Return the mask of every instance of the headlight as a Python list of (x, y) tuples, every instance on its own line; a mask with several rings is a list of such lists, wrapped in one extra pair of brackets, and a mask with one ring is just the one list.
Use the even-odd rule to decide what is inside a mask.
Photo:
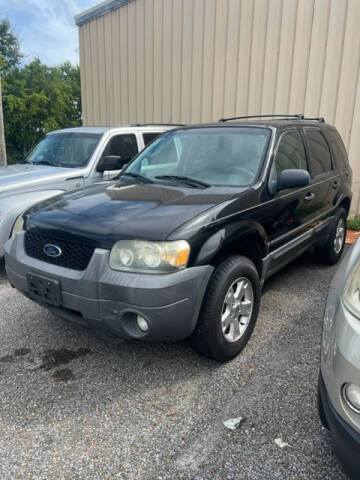
[(348, 310), (360, 319), (360, 262), (355, 267), (350, 274), (349, 279), (346, 286), (343, 297), (344, 304)]
[(110, 267), (116, 270), (121, 270), (134, 272), (155, 273), (168, 273), (185, 268), (189, 258), (190, 251), (190, 247), (187, 241), (183, 240), (163, 242), (153, 242), (138, 240), (123, 240), (117, 242), (112, 248), (109, 261)]
[(22, 215), (19, 215), (13, 227), (11, 236), (12, 240), (15, 236), (17, 234), (23, 231), (24, 221)]

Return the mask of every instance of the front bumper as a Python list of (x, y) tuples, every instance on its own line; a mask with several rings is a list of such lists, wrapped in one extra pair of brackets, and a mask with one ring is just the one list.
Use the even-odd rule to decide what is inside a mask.
[[(191, 335), (196, 325), (204, 294), (213, 269), (210, 265), (189, 268), (172, 274), (141, 274), (115, 271), (110, 268), (108, 260), (109, 250), (96, 249), (86, 269), (80, 272), (56, 266), (27, 256), (24, 250), (24, 233), (19, 233), (13, 240), (9, 240), (5, 246), (5, 258), (7, 275), (11, 284), (29, 297), (29, 292), (26, 277), (27, 273), (42, 275), (60, 282), (62, 293), (62, 307), (55, 308), (36, 300), (40, 304), (62, 317), (77, 323), (106, 327), (121, 337), (153, 341), (180, 340)], [(145, 333), (138, 328), (135, 321), (137, 313), (145, 317), (149, 325), (149, 330)]]
[(332, 404), (327, 391), (322, 375), (320, 373), (319, 380), (319, 399), (322, 405), (326, 419), (330, 429), (336, 454), (346, 473), (353, 479), (360, 479), (360, 463), (359, 459), (360, 443), (360, 433), (356, 431), (341, 418)]

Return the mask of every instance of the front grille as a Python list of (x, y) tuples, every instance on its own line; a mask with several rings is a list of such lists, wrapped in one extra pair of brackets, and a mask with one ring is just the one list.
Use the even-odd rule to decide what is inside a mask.
[[(68, 241), (61, 240), (46, 236), (37, 234), (30, 231), (25, 233), (25, 253), (29, 256), (48, 263), (67, 268), (80, 271), (85, 270), (88, 265), (94, 251), (94, 247), (84, 245)], [(48, 256), (44, 251), (45, 245), (55, 245), (61, 249), (61, 255), (57, 257)]]

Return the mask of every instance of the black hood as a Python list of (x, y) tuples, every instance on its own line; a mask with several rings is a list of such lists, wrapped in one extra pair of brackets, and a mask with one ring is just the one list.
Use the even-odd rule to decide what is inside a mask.
[(176, 229), (205, 211), (227, 200), (239, 193), (239, 189), (228, 189), (213, 187), (202, 189), (175, 187), (156, 184), (146, 184), (114, 182), (98, 184), (72, 192), (64, 194), (39, 204), (26, 213), (26, 229), (36, 230), (40, 233), (52, 234), (56, 237), (82, 241), (92, 245), (109, 248), (119, 239), (131, 239), (164, 240)]

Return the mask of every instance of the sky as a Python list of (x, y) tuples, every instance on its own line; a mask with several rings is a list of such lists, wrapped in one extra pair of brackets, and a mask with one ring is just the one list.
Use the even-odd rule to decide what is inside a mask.
[(40, 58), (41, 62), (50, 66), (55, 65), (67, 60), (74, 64), (79, 64), (78, 39), (78, 30), (74, 20), (74, 15), (102, 2), (100, 0), (0, 0), (0, 20), (8, 18), (14, 32), (20, 41), (21, 50), (24, 55), (23, 63), (27, 63), (36, 57)]

